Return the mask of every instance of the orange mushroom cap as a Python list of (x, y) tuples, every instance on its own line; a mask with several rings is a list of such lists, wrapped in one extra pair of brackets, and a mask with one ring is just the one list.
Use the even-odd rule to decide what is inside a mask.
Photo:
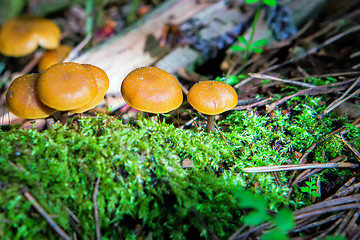
[(82, 107), (87, 104), (96, 97), (98, 90), (95, 78), (83, 65), (77, 63), (67, 62), (53, 65), (43, 72), (40, 76), (37, 87), (40, 100), (46, 105), (57, 110), (66, 111)]
[(37, 82), (39, 78), (40, 74), (36, 73), (32, 74), (26, 74), (19, 77), (14, 80), (11, 84), (6, 94), (6, 105), (10, 112), (18, 117), (28, 119), (35, 119), (48, 117), (57, 110), (48, 107), (41, 102), (38, 96), (37, 89)]
[(57, 48), (52, 50), (49, 50), (45, 51), (42, 57), (39, 62), (38, 67), (39, 72), (46, 70), (49, 67), (57, 63), (58, 63), (62, 62), (71, 51), (73, 49), (70, 47), (65, 45), (61, 45)]
[(93, 108), (98, 105), (102, 102), (107, 91), (109, 87), (109, 80), (107, 75), (104, 70), (98, 67), (88, 64), (82, 64), (94, 77), (96, 81), (98, 90), (96, 97), (87, 104), (84, 106), (68, 111), (71, 113), (81, 113)]
[(24, 56), (29, 54), (33, 52), (40, 46), (46, 49), (53, 49), (59, 46), (60, 40), (61, 32), (59, 28), (55, 23), (50, 20), (46, 19), (28, 16), (22, 16), (24, 17), (15, 18), (5, 23), (2, 28), (0, 32), (0, 49), (1, 53), (7, 56), (18, 57)]
[(151, 113), (165, 113), (178, 108), (181, 104), (183, 100), (183, 96), (180, 84), (176, 78), (171, 74), (161, 69), (151, 66), (147, 67), (142, 67), (134, 70), (127, 75), (123, 81), (121, 87), (121, 93), (124, 99), (128, 104), (130, 106), (139, 110)]
[(191, 87), (187, 95), (187, 99), (190, 105), (198, 111), (205, 114), (210, 115), (216, 115), (231, 109), (237, 105), (238, 101), (238, 97), (234, 88), (227, 84), (223, 82), (215, 81), (203, 81), (198, 83)]

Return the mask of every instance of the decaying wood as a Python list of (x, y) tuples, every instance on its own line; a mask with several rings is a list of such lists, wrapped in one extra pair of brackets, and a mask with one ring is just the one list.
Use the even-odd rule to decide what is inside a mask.
[(159, 60), (160, 56), (165, 54), (164, 49), (160, 49), (158, 41), (165, 25), (170, 22), (174, 24), (180, 24), (194, 16), (212, 5), (211, 1), (193, 1), (183, 0), (179, 1), (173, 0), (166, 3), (124, 31), (119, 35), (111, 39), (103, 44), (92, 49), (73, 60), (79, 63), (87, 63), (95, 65), (103, 69), (109, 75), (110, 83), (108, 94), (112, 94), (119, 95), (119, 89), (122, 81), (127, 74), (132, 70), (138, 67), (150, 65)]

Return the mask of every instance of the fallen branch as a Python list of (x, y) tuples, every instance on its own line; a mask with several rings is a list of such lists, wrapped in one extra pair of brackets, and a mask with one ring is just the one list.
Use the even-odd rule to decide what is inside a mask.
[(287, 165), (267, 166), (255, 167), (251, 167), (243, 168), (242, 171), (248, 173), (269, 172), (286, 171), (295, 170), (308, 169), (312, 169), (339, 168), (351, 168), (359, 166), (357, 165), (359, 164), (347, 163), (312, 163), (310, 164)]
[(71, 237), (58, 225), (41, 206), (37, 201), (28, 191), (24, 191), (24, 196), (32, 203), (34, 207), (44, 218), (50, 225), (58, 234), (62, 239), (71, 240)]
[(271, 112), (271, 111), (275, 110), (276, 106), (277, 106), (285, 102), (290, 99), (298, 96), (309, 95), (315, 95), (326, 94), (334, 92), (338, 92), (343, 90), (346, 89), (346, 85), (355, 81), (355, 79), (351, 79), (344, 81), (326, 85), (324, 85), (312, 88), (301, 90), (291, 95), (285, 97), (267, 106), (267, 112)]
[(96, 238), (97, 240), (101, 240), (101, 232), (100, 225), (99, 214), (97, 200), (97, 195), (99, 190), (100, 178), (97, 178), (93, 194), (92, 198), (93, 200), (94, 210), (94, 214), (96, 230)]

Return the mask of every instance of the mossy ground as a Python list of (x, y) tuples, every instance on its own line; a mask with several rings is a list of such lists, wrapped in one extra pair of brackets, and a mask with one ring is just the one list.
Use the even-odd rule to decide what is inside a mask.
[[(194, 213), (198, 214), (203, 222), (221, 239), (228, 237), (241, 226), (244, 212), (233, 193), (241, 189), (247, 189), (267, 200), (269, 209), (276, 210), (283, 206), (295, 209), (310, 203), (311, 195), (297, 191), (289, 198), (289, 190), (285, 185), (289, 177), (287, 172), (278, 173), (283, 186), (277, 185), (270, 173), (246, 174), (240, 171), (245, 167), (297, 163), (295, 152), (304, 153), (310, 145), (346, 122), (330, 115), (320, 120), (316, 117), (323, 109), (320, 99), (307, 97), (299, 102), (288, 102), (293, 105), (291, 112), (274, 111), (271, 115), (261, 116), (255, 111), (234, 112), (221, 124), (228, 127), (223, 133), (228, 142), (226, 143), (219, 132), (210, 132), (178, 129), (171, 125), (146, 119), (127, 124), (109, 116), (85, 117), (68, 126), (56, 125), (44, 131), (19, 129), (15, 127), (8, 131), (0, 131), (0, 237), (4, 239), (58, 239), (57, 235), (43, 218), (23, 195), (25, 190), (31, 193), (63, 230), (72, 235), (75, 230), (79, 239), (95, 238), (93, 193), (96, 180), (101, 179), (97, 199), (103, 239), (135, 239), (140, 236), (156, 239), (171, 239), (209, 238), (209, 234)], [(313, 151), (308, 160), (312, 162), (323, 162), (346, 153), (350, 162), (353, 158), (339, 138), (332, 137)], [(346, 137), (350, 141), (360, 138), (360, 130), (352, 127)], [(186, 158), (192, 159), (194, 168), (181, 168), (181, 161)], [(337, 172), (327, 170), (320, 173), (349, 174), (349, 170), (343, 169)], [(69, 209), (78, 217), (78, 223), (70, 216)], [(360, 141), (353, 141), (354, 147), (360, 148)], [(234, 160), (231, 151), (236, 155)]]

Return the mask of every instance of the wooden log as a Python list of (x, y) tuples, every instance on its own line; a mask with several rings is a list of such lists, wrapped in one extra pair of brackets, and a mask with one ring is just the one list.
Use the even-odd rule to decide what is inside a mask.
[[(164, 54), (163, 50), (159, 48), (158, 40), (160, 37), (164, 27), (170, 21), (174, 24), (180, 24), (212, 5), (210, 1), (171, 0), (162, 5), (147, 16), (137, 22), (133, 25), (126, 29), (119, 35), (109, 40), (105, 43), (86, 52), (74, 60), (75, 62), (92, 64), (101, 68), (109, 75), (110, 83), (108, 94), (119, 95), (121, 82), (128, 73), (135, 68), (152, 64), (160, 58), (158, 57)], [(148, 46), (152, 46), (150, 51), (146, 51)]]

